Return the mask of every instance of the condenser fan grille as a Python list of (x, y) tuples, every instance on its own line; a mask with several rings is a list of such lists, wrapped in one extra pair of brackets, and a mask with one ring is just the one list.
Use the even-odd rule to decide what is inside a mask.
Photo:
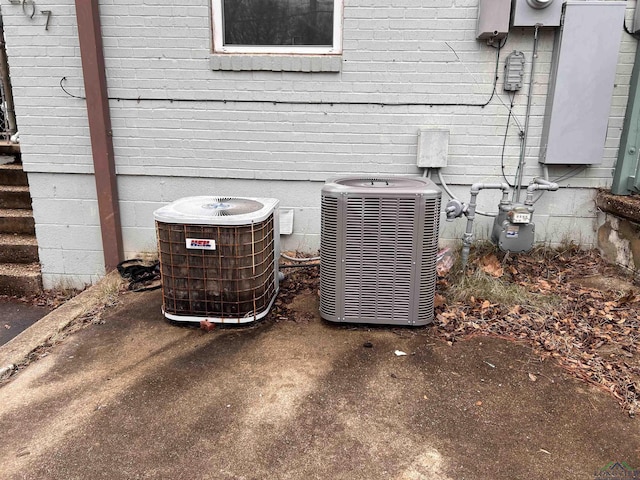
[(392, 190), (395, 189), (415, 189), (423, 186), (424, 184), (418, 179), (407, 177), (350, 177), (336, 180), (335, 183), (342, 186), (358, 189), (367, 189), (376, 188)]
[(344, 269), (345, 273), (345, 322), (362, 317), (375, 319), (383, 310), (393, 324), (398, 319), (406, 320), (410, 317), (412, 295), (411, 286), (412, 276), (407, 273), (412, 271), (414, 259), (414, 221), (416, 214), (416, 199), (348, 198), (347, 205)]
[(225, 197), (215, 197), (210, 201), (202, 204), (201, 206), (205, 211), (209, 211), (211, 216), (226, 216), (243, 215), (256, 212), (263, 208), (263, 204), (254, 200), (245, 198)]
[[(254, 318), (269, 309), (277, 291), (277, 284), (274, 280), (276, 263), (274, 243), (274, 215), (264, 221), (247, 225), (236, 226), (190, 225), (156, 222), (159, 247), (163, 292), (163, 304), (166, 315), (226, 318)], [(212, 239), (213, 249), (187, 249), (188, 239)], [(236, 208), (254, 208), (250, 202), (234, 203), (232, 211)], [(230, 199), (220, 199), (221, 204)]]

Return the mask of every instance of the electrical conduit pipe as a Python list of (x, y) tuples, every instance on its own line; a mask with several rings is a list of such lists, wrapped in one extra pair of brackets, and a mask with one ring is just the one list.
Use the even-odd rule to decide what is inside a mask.
[(541, 178), (535, 178), (527, 188), (526, 193), (526, 197), (524, 205), (529, 206), (533, 205), (535, 202), (533, 198), (533, 193), (538, 190), (547, 191), (556, 191), (560, 188), (558, 184)]

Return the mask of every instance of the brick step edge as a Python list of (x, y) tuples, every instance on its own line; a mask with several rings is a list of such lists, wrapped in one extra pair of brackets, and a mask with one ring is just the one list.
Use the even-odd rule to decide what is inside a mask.
[(4, 186), (0, 185), (0, 209), (31, 209), (31, 196), (28, 187), (20, 186)]
[(23, 170), (21, 164), (11, 163), (13, 164), (6, 164), (0, 165), (0, 185), (23, 186), (28, 186), (28, 179), (27, 175)]
[(11, 264), (0, 264), (0, 295), (16, 295), (20, 296), (34, 294), (42, 292), (42, 278), (39, 264), (34, 263), (25, 265)]
[(12, 244), (8, 244), (3, 242), (0, 246), (0, 263), (9, 264), (31, 264), (38, 261), (39, 258), (37, 245), (20, 243)]
[(35, 223), (33, 217), (30, 215), (32, 210), (12, 210), (15, 212), (28, 212), (28, 214), (22, 215), (3, 215), (0, 209), (0, 234), (12, 234), (35, 235)]

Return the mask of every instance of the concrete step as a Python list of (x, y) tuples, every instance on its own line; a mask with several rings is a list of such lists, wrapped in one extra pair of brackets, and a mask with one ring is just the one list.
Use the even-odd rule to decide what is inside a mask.
[(31, 209), (31, 199), (28, 186), (12, 186), (0, 185), (0, 209)]
[(26, 264), (38, 262), (38, 248), (35, 236), (28, 235), (8, 234), (0, 234), (0, 263), (12, 264)]
[(20, 234), (35, 235), (35, 228), (32, 210), (22, 209), (0, 209), (0, 234), (6, 233), (13, 234)]
[(19, 158), (21, 152), (19, 143), (13, 143), (7, 140), (2, 140), (0, 143), (0, 156), (8, 156), (14, 159)]
[(0, 185), (27, 186), (28, 184), (27, 175), (22, 168), (22, 164), (18, 163), (12, 163), (0, 165)]
[(0, 264), (0, 295), (16, 295), (20, 296), (40, 293), (42, 290), (42, 281), (39, 263), (31, 264)]

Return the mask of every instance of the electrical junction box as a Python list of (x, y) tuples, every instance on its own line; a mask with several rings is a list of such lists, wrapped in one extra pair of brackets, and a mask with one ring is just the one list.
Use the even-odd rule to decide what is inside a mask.
[(290, 235), (293, 233), (294, 211), (292, 208), (279, 208), (279, 235)]
[(500, 40), (508, 35), (511, 9), (511, 0), (479, 0), (478, 12), (477, 33), (476, 38), (479, 40)]
[(505, 91), (517, 91), (522, 88), (524, 72), (525, 58), (523, 52), (519, 51), (514, 51), (508, 55), (505, 65), (504, 83), (503, 87)]
[(513, 6), (512, 25), (515, 27), (529, 27), (538, 25), (545, 27), (559, 27), (561, 23), (563, 0), (515, 0)]
[(521, 204), (510, 204), (501, 205), (499, 213), (494, 222), (491, 239), (502, 251), (515, 253), (526, 252), (532, 249), (535, 239), (535, 226), (531, 221), (533, 211), (533, 207), (529, 207)]
[(443, 168), (447, 166), (447, 161), (449, 141), (450, 134), (449, 130), (440, 129), (420, 128), (418, 135), (417, 166), (421, 168)]

